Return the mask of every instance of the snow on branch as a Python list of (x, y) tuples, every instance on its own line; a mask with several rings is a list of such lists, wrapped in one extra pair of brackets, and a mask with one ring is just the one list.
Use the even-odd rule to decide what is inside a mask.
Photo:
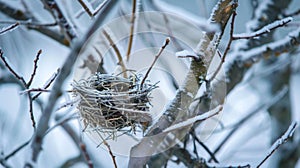
[(298, 29), (290, 33), (284, 38), (280, 40), (266, 44), (262, 46), (243, 52), (241, 52), (242, 58), (241, 58), (244, 65), (248, 67), (259, 60), (264, 57), (268, 57), (273, 55), (278, 56), (281, 54), (292, 50), (292, 49), (300, 44), (300, 28), (298, 28)]
[(273, 30), (279, 27), (283, 27), (284, 26), (293, 20), (293, 18), (292, 17), (289, 17), (279, 20), (267, 25), (260, 29), (254, 32), (248, 33), (235, 34), (233, 37), (233, 40), (244, 39), (249, 39), (257, 37), (258, 38), (262, 35), (268, 33)]
[(261, 167), (261, 166), (275, 151), (282, 145), (287, 142), (288, 139), (292, 137), (295, 131), (297, 126), (297, 122), (293, 122), (289, 127), (285, 133), (278, 139), (277, 140), (272, 146), (269, 150), (269, 152), (267, 154), (260, 163), (256, 166), (257, 168)]
[(196, 116), (192, 118), (190, 118), (184, 121), (171, 126), (164, 130), (163, 132), (169, 132), (179, 129), (184, 128), (190, 126), (196, 122), (203, 121), (208, 119), (216, 115), (218, 115), (223, 108), (220, 104), (219, 106), (215, 108), (215, 109), (210, 112), (206, 112), (206, 113)]

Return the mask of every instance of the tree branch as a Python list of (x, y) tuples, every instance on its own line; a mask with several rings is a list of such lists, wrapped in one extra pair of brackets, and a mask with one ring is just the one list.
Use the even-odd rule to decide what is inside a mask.
[(41, 0), (43, 3), (46, 9), (52, 14), (56, 21), (59, 25), (60, 27), (63, 31), (66, 38), (69, 42), (70, 43), (76, 36), (75, 30), (74, 29), (67, 20), (63, 13), (59, 7), (55, 0)]
[(297, 125), (296, 121), (295, 123), (294, 121), (289, 127), (285, 133), (274, 143), (270, 149), (270, 150), (267, 154), (263, 159), (256, 167), (257, 168), (261, 167), (262, 164), (270, 157), (271, 157), (272, 154), (282, 145), (287, 142), (288, 139), (292, 137), (296, 129)]
[[(0, 12), (10, 17), (19, 21), (24, 21), (33, 20), (31, 21), (36, 22), (38, 21), (36, 18), (29, 14), (24, 12), (23, 11), (12, 7), (1, 1), (0, 2)], [(28, 29), (32, 29), (39, 32), (64, 45), (68, 46), (69, 44), (70, 43), (66, 43), (65, 37), (63, 36), (57, 31), (52, 30), (47, 27), (43, 26), (35, 26), (37, 25), (32, 26), (29, 24), (30, 25), (26, 25)]]
[[(61, 70), (55, 82), (54, 83), (52, 91), (50, 94), (48, 102), (42, 115), (38, 123), (38, 126), (33, 138), (31, 146), (32, 150), (31, 156), (30, 159), (32, 159), (25, 164), (27, 165), (31, 165), (37, 161), (40, 152), (42, 148), (43, 139), (46, 131), (47, 131), (50, 117), (51, 117), (53, 110), (58, 99), (61, 96), (62, 92), (62, 87), (65, 82), (65, 80), (70, 74), (73, 66), (76, 60), (81, 48), (86, 40), (92, 35), (103, 22), (105, 16), (100, 14), (97, 18), (84, 37), (79, 41), (75, 44), (71, 52), (67, 58), (61, 69)], [(106, 5), (101, 12), (106, 13), (110, 11), (116, 5), (117, 1), (113, 0), (112, 0), (106, 3)]]
[[(219, 23), (223, 29), (221, 30), (221, 34), (217, 34), (213, 32), (207, 33), (206, 37), (200, 40), (199, 44), (196, 50), (201, 59), (199, 60), (192, 60), (191, 64), (190, 69), (186, 77), (185, 82), (182, 88), (178, 90), (175, 97), (159, 119), (150, 129), (147, 134), (147, 136), (151, 136), (156, 138), (147, 137), (142, 139), (141, 142), (132, 148), (130, 154), (129, 167), (141, 167), (145, 165), (150, 158), (150, 157), (159, 147), (163, 141), (163, 139), (167, 137), (167, 134), (162, 132), (173, 123), (178, 123), (185, 120), (189, 117), (193, 117), (197, 114), (196, 110), (189, 110), (189, 107), (193, 100), (201, 84), (199, 79), (206, 76), (207, 70), (210, 63), (218, 46), (218, 42), (222, 36), (222, 32), (223, 32), (230, 16), (237, 6), (237, 0), (224, 0), (219, 2), (216, 6), (216, 10), (214, 10), (209, 21), (212, 23)], [(183, 137), (183, 131), (179, 132), (177, 130), (172, 136), (178, 137)]]

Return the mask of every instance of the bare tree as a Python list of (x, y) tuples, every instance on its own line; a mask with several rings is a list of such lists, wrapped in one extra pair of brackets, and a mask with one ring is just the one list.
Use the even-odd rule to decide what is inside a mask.
[[(193, 167), (293, 167), (299, 166), (299, 129), (296, 125), (299, 119), (298, 90), (295, 84), (299, 82), (299, 46), (300, 38), (298, 1), (288, 1), (273, 0), (240, 2), (236, 0), (172, 2), (153, 0), (148, 1), (84, 0), (73, 1), (43, 0), (35, 2), (27, 0), (19, 0), (11, 2), (0, 1), (0, 43), (0, 90), (1, 94), (0, 119), (0, 162), (3, 167), (70, 167), (75, 165), (89, 167), (172, 167), (176, 166)], [(211, 11), (209, 14), (202, 11)]]

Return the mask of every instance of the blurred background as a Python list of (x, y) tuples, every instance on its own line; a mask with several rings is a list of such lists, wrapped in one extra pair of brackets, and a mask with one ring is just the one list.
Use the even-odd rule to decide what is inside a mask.
[[(284, 53), (273, 53), (249, 67), (231, 70), (232, 63), (244, 55), (250, 55), (256, 52), (260, 54), (260, 47), (269, 43), (276, 44), (283, 43), (286, 37), (290, 37), (289, 33), (295, 32), (296, 36), (295, 43), (299, 43), (300, 36), (299, 25), (299, 10), (300, 2), (296, 0), (290, 0), (283, 2), (279, 0), (262, 0), (244, 1), (240, 0), (236, 11), (237, 15), (234, 25), (234, 34), (247, 33), (258, 30), (264, 26), (275, 21), (289, 16), (293, 17), (293, 21), (286, 25), (257, 38), (237, 40), (232, 43), (231, 47), (221, 73), (226, 76), (224, 82), (229, 83), (223, 90), (226, 96), (222, 114), (199, 125), (195, 131), (196, 135), (218, 160), (219, 164), (213, 162), (211, 156), (201, 144), (195, 144), (193, 138), (187, 141), (186, 150), (190, 152), (191, 158), (196, 160), (202, 158), (210, 165), (222, 167), (250, 165), (254, 167), (266, 156), (271, 146), (288, 128), (293, 121), (300, 121), (300, 91), (299, 87), (300, 79), (300, 62), (298, 45), (287, 47)], [(155, 121), (160, 117), (170, 101), (174, 98), (176, 91), (183, 83), (189, 68), (190, 58), (176, 58), (176, 53), (182, 50), (193, 51), (202, 37), (204, 30), (214, 28), (206, 23), (218, 0), (191, 0), (187, 1), (171, 0), (155, 0), (145, 1), (137, 1), (137, 12), (150, 12), (138, 17), (135, 30), (137, 34), (134, 40), (130, 60), (128, 64), (129, 69), (134, 69), (139, 76), (144, 74), (167, 36), (176, 38), (166, 49), (155, 65), (150, 75), (149, 80), (154, 83), (159, 82), (159, 87), (153, 94), (151, 111)], [(114, 73), (119, 72), (116, 58), (112, 50), (101, 36), (101, 28), (109, 28), (111, 36), (125, 58), (130, 26), (130, 20), (132, 4), (130, 0), (118, 1), (109, 13), (99, 13), (105, 16), (101, 26), (85, 43), (79, 55), (77, 62), (63, 88), (65, 92), (57, 103), (49, 124), (52, 129), (45, 137), (42, 150), (36, 167), (88, 167), (84, 159), (80, 148), (68, 130), (69, 127), (80, 141), (86, 144), (88, 153), (95, 167), (114, 167), (111, 158), (105, 147), (97, 147), (102, 140), (85, 135), (79, 122), (76, 106), (66, 106), (75, 98), (68, 91), (72, 89), (71, 82), (88, 77), (103, 61), (103, 66), (107, 73)], [(37, 71), (30, 88), (43, 88), (63, 64), (71, 51), (74, 44), (64, 37), (66, 33), (58, 26), (48, 9), (44, 8), (44, 1), (16, 0), (1, 1), (0, 2), (0, 47), (8, 62), (15, 71), (27, 81), (31, 76), (34, 66), (34, 61), (39, 50), (43, 50), (38, 62)], [(23, 167), (30, 156), (30, 144), (28, 144), (34, 133), (29, 112), (30, 108), (27, 94), (22, 92), (26, 89), (11, 73), (1, 60), (0, 69), (0, 166)], [(90, 16), (80, 2), (87, 4), (95, 13), (104, 1), (98, 0), (71, 1), (63, 0), (55, 0), (76, 35), (75, 40), (83, 37), (96, 19)], [(300, 167), (299, 157), (300, 153), (300, 130), (297, 126), (294, 136), (285, 144), (280, 147), (262, 167)], [(111, 142), (112, 151), (115, 152), (118, 167), (127, 167), (129, 150), (131, 146), (122, 137), (119, 141)], [(49, 92), (43, 92), (32, 104), (34, 118), (37, 122), (48, 101)], [(218, 49), (223, 53), (230, 37), (230, 24), (228, 23)], [(165, 163), (169, 167), (189, 167), (183, 162), (177, 161), (175, 156)], [(81, 68), (84, 62), (90, 55), (95, 64)], [(5, 157), (24, 143), (23, 148), (7, 159)], [(220, 59), (217, 53), (212, 64), (217, 65)], [(8, 31), (3, 31), (18, 21), (18, 25)], [(73, 118), (65, 122), (63, 127), (61, 121), (68, 118)], [(39, 92), (31, 92), (32, 96)], [(158, 12), (167, 12), (163, 14)]]

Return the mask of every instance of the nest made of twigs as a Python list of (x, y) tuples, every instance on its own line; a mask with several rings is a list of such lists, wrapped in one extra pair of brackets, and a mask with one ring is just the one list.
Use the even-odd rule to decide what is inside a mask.
[(87, 79), (83, 79), (77, 82), (76, 81), (72, 84), (76, 95), (80, 97), (77, 107), (79, 110), (85, 129), (90, 128), (102, 131), (116, 131), (129, 126), (135, 129), (136, 126), (141, 126), (144, 130), (152, 121), (152, 117), (149, 111), (149, 95), (152, 90), (158, 86), (152, 85), (146, 82), (141, 85), (139, 79), (135, 76), (128, 78), (124, 78), (120, 76), (96, 73)]

